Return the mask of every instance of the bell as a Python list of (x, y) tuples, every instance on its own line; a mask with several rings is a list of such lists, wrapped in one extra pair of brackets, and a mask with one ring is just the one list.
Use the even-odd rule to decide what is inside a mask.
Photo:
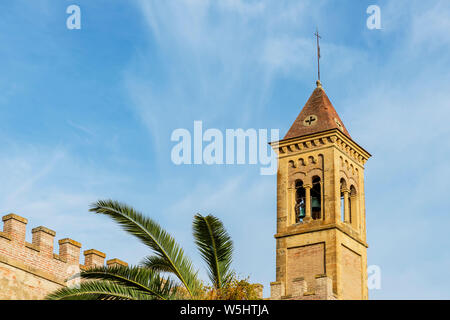
[(311, 204), (312, 210), (316, 209), (319, 210), (321, 206), (320, 203), (320, 199), (317, 197), (312, 197), (312, 201)]
[(299, 209), (299, 218), (302, 219), (306, 216), (305, 211), (305, 209), (302, 205)]

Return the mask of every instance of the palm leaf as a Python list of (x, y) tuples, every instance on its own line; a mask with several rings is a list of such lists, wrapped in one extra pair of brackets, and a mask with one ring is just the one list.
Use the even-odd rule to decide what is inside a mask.
[(154, 272), (167, 272), (172, 273), (172, 270), (170, 264), (168, 264), (166, 260), (158, 256), (149, 256), (145, 257), (143, 261), (142, 260), (141, 265), (148, 269), (153, 271)]
[(184, 255), (184, 251), (178, 244), (173, 237), (160, 227), (160, 225), (151, 219), (143, 216), (140, 212), (138, 212), (131, 207), (113, 200), (100, 200), (91, 205), (91, 212), (107, 215), (120, 224), (125, 231), (135, 236), (152, 249), (158, 257), (165, 260), (171, 271), (183, 284), (191, 297), (195, 295), (200, 285), (197, 275), (189, 258)]
[(145, 268), (137, 267), (126, 267), (124, 266), (108, 267), (101, 266), (101, 267), (90, 268), (72, 277), (80, 276), (81, 279), (100, 280), (111, 281), (121, 285), (133, 288), (146, 294), (152, 295), (161, 300), (171, 299), (175, 297), (177, 288), (171, 280), (162, 278), (159, 274)]
[(207, 264), (209, 278), (216, 288), (222, 288), (229, 281), (231, 274), (230, 268), (232, 260), (233, 244), (231, 239), (220, 220), (212, 215), (204, 216), (198, 214), (194, 216), (193, 227), (193, 232), (196, 244), (202, 257)]
[(76, 287), (64, 287), (46, 296), (46, 300), (151, 300), (155, 299), (155, 296), (144, 293), (131, 287), (126, 286), (110, 281), (88, 281), (80, 283), (80, 285)]

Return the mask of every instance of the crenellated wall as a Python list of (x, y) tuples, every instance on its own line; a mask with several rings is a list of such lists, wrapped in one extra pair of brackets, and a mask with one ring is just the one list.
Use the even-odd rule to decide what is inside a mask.
[(324, 274), (320, 274), (315, 276), (315, 283), (310, 284), (302, 277), (291, 280), (290, 286), (291, 290), (290, 289), (291, 294), (287, 295), (283, 295), (286, 291), (284, 287), (284, 283), (280, 281), (271, 283), (271, 299), (274, 300), (337, 300), (336, 296), (333, 292), (333, 287), (332, 280)]
[[(92, 249), (83, 251), (84, 263), (80, 265), (81, 243), (68, 238), (59, 240), (59, 254), (54, 253), (54, 240), (56, 233), (48, 228), (41, 226), (32, 229), (32, 243), (25, 241), (28, 220), (15, 214), (9, 214), (2, 217), (3, 225), (3, 232), (0, 231), (0, 300), (19, 299), (42, 299), (50, 292), (67, 285), (67, 278), (83, 269), (104, 265), (106, 255), (102, 252)], [(126, 263), (118, 259), (107, 260), (107, 265), (127, 265)]]

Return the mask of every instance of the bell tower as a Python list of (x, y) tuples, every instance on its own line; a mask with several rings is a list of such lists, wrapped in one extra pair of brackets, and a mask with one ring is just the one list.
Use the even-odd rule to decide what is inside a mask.
[(367, 278), (367, 253), (364, 186), (364, 165), (371, 155), (352, 139), (321, 85), (317, 80), (317, 86), (284, 138), (280, 141), (271, 144), (278, 155), (277, 195), (276, 272), (276, 282), (271, 282), (271, 299), (368, 299)]

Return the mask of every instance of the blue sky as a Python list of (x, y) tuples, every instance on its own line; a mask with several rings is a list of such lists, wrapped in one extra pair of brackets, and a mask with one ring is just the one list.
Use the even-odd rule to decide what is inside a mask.
[[(179, 128), (192, 130), (194, 120), (202, 120), (204, 128), (248, 128), (279, 129), (283, 136), (314, 89), (316, 70), (314, 32), (317, 25), (322, 35), (322, 84), (353, 138), (373, 155), (366, 166), (366, 207), (369, 250), (367, 263), (381, 266), (382, 289), (369, 291), (372, 299), (419, 298), (450, 298), (450, 281), (444, 272), (450, 269), (448, 192), (450, 177), (449, 155), (450, 79), (450, 5), (448, 1), (377, 0), (305, 1), (235, 1), (67, 0), (14, 0), (0, 3), (0, 177), (0, 207), (4, 215), (12, 211), (29, 219), (29, 234), (32, 227), (43, 225), (55, 230), (58, 238), (69, 237), (81, 242), (84, 249), (94, 248), (132, 263), (138, 262), (149, 251), (107, 218), (88, 213), (88, 205), (97, 199), (112, 198), (128, 203), (157, 220), (176, 237), (198, 266), (203, 267), (192, 241), (191, 222), (195, 212), (212, 213), (224, 221), (235, 242), (235, 267), (242, 275), (264, 284), (266, 296), (275, 275), (275, 246), (276, 176), (260, 176), (258, 166), (175, 166), (170, 159), (172, 130)], [(68, 30), (66, 8), (72, 4), (80, 5), (82, 15), (82, 30)], [(366, 8), (372, 4), (380, 5), (382, 30), (368, 30)]]

